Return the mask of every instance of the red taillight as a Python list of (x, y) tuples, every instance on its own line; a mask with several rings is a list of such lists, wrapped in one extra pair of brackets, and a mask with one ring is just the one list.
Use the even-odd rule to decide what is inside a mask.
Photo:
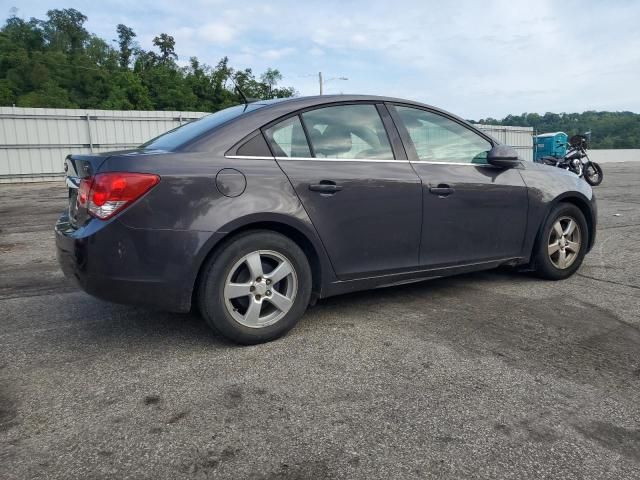
[(82, 180), (79, 187), (77, 197), (78, 206), (82, 207), (87, 208), (87, 205), (91, 188), (93, 177)]
[(110, 172), (108, 173), (101, 173), (87, 179), (82, 179), (78, 193), (78, 205), (87, 208), (91, 215), (102, 220), (106, 220), (125, 208), (129, 204), (143, 195), (160, 181), (160, 177), (152, 174), (121, 172)]

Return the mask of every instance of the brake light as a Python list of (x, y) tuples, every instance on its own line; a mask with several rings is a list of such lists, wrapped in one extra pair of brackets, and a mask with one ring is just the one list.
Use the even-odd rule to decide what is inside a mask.
[(77, 200), (79, 206), (86, 208), (91, 215), (102, 220), (106, 220), (121, 211), (148, 191), (160, 181), (160, 177), (152, 174), (121, 172), (99, 173), (93, 177), (82, 180), (79, 188)]
[(93, 181), (93, 177), (82, 180), (79, 187), (77, 197), (78, 206), (82, 207), (87, 208), (87, 205), (91, 188), (91, 182)]

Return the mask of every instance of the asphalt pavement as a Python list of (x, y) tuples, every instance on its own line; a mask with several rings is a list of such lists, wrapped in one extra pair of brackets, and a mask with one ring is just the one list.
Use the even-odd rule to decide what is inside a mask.
[(63, 278), (54, 259), (53, 226), (67, 199), (63, 183), (0, 185), (0, 474), (2, 480), (40, 478), (81, 479), (123, 478), (140, 479), (210, 478), (297, 479), (483, 478), (640, 479), (640, 162), (605, 164), (605, 182), (596, 189), (600, 213), (597, 243), (577, 274), (564, 282), (546, 282), (525, 274), (500, 270), (330, 298), (319, 302), (287, 337), (265, 345), (237, 347), (212, 334), (197, 316), (172, 314), (105, 303), (77, 290)]

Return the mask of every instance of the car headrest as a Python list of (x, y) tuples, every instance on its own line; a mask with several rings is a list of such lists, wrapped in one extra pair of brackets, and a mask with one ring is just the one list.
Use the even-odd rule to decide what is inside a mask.
[(338, 125), (329, 125), (324, 131), (314, 145), (316, 153), (328, 156), (336, 155), (342, 153), (349, 152), (352, 148), (351, 132), (348, 128)]
[(314, 126), (313, 128), (309, 129), (308, 133), (309, 133), (310, 140), (314, 147), (318, 145), (321, 145), (322, 139), (322, 131), (316, 127)]

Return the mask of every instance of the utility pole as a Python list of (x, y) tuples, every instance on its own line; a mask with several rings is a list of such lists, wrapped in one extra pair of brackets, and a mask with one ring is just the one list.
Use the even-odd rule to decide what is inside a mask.
[(322, 72), (318, 72), (319, 88), (319, 94), (323, 96), (323, 90), (324, 84), (330, 82), (328, 81), (337, 80), (343, 80), (345, 81), (349, 79), (346, 77), (333, 77), (323, 81), (323, 77)]

